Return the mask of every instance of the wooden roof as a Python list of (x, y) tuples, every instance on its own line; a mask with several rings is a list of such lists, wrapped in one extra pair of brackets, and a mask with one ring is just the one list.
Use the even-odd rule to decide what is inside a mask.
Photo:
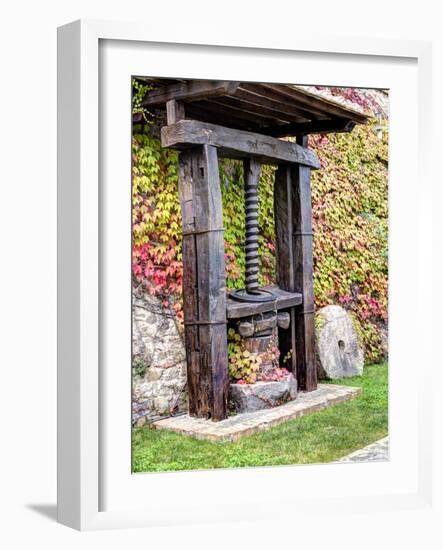
[(166, 102), (173, 99), (183, 101), (185, 108), (185, 117), (189, 118), (277, 137), (293, 136), (299, 134), (338, 132), (350, 132), (356, 124), (366, 123), (370, 115), (342, 103), (307, 90), (300, 86), (281, 84), (201, 80), (163, 79), (140, 78), (140, 80), (149, 81), (154, 88), (146, 95), (142, 105), (148, 108), (165, 109)]

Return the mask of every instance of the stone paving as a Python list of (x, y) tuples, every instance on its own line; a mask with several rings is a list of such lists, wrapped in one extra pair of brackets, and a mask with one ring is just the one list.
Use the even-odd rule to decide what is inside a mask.
[(155, 421), (152, 426), (157, 429), (165, 429), (196, 438), (213, 441), (234, 441), (243, 436), (266, 430), (283, 422), (315, 412), (340, 402), (354, 398), (361, 393), (361, 388), (328, 384), (319, 384), (317, 390), (310, 392), (300, 392), (295, 400), (277, 407), (236, 415), (219, 422), (214, 422), (210, 420), (194, 418), (187, 415), (176, 416)]
[(337, 462), (368, 462), (389, 461), (389, 438), (385, 437), (367, 446), (341, 458)]

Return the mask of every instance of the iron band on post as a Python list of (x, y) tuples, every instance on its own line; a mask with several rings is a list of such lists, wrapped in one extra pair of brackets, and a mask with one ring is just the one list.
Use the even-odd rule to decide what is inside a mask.
[(214, 325), (227, 324), (228, 321), (227, 320), (219, 321), (206, 321), (198, 320), (200, 321), (195, 320), (193, 321), (184, 322), (185, 327), (186, 326), (205, 325)]
[(206, 229), (199, 229), (191, 231), (188, 231), (182, 232), (182, 236), (195, 235), (208, 233), (213, 232), (223, 232), (226, 230), (223, 228), (211, 228)]
[(314, 314), (315, 314), (315, 310), (305, 310), (307, 311), (301, 310), (303, 311), (296, 311), (297, 315)]

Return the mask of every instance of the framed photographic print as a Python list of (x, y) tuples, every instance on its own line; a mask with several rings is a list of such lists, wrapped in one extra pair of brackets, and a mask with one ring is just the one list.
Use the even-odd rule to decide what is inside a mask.
[(281, 517), (326, 512), (333, 506), (336, 514), (354, 508), (369, 511), (427, 507), (430, 499), (428, 401), (423, 388), (431, 362), (419, 342), (426, 340), (420, 291), (425, 287), (427, 249), (417, 246), (429, 225), (426, 206), (426, 135), (430, 53), (427, 43), (332, 39), (301, 34), (284, 46), (261, 43), (198, 44), (153, 34), (136, 25), (81, 20), (59, 28), (59, 173), (59, 318), (58, 453), (59, 521), (79, 529), (90, 529)]

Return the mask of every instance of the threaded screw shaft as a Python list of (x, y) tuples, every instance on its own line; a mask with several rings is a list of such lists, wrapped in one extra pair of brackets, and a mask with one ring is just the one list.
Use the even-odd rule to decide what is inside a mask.
[(244, 161), (245, 199), (245, 225), (246, 229), (245, 250), (245, 268), (246, 290), (249, 293), (253, 293), (259, 290), (258, 276), (259, 272), (258, 238), (259, 234), (259, 228), (258, 217), (259, 213), (258, 190), (258, 185), (260, 173), (260, 163), (252, 158)]

